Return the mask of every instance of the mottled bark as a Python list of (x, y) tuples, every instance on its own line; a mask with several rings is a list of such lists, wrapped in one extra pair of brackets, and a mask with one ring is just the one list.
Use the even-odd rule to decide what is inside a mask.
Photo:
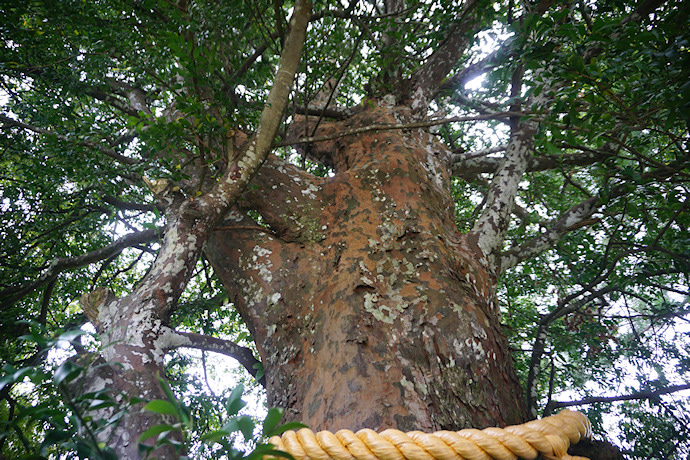
[[(246, 194), (245, 203), (258, 210), (272, 231), (262, 231), (238, 212), (233, 212), (209, 240), (206, 252), (253, 334), (265, 367), (269, 404), (287, 408), (287, 417), (304, 421), (314, 429), (385, 428), (432, 430), (518, 423), (526, 419), (523, 398), (500, 327), (495, 296), (495, 278), (489, 274), (487, 257), (457, 231), (449, 185), (450, 151), (424, 130), (398, 130), (349, 136), (315, 148), (324, 159), (327, 154), (338, 173), (325, 180), (296, 175), (277, 159), (268, 162), (255, 179), (256, 188)], [(391, 123), (412, 119), (410, 110), (375, 107), (342, 122), (341, 129), (375, 123)], [(338, 129), (333, 123), (322, 129)]]
[[(289, 32), (271, 90), (268, 95), (255, 135), (244, 144), (243, 148), (208, 192), (198, 197), (185, 197), (175, 186), (164, 181), (147, 181), (166, 211), (167, 223), (165, 235), (155, 262), (141, 283), (127, 296), (118, 299), (102, 288), (82, 297), (82, 302), (85, 313), (100, 335), (103, 346), (101, 357), (107, 365), (91, 368), (82, 380), (81, 392), (87, 393), (107, 388), (146, 400), (166, 398), (157, 378), (164, 374), (164, 354), (171, 349), (200, 342), (198, 337), (182, 337), (167, 326), (167, 320), (188, 283), (208, 236), (265, 161), (286, 107), (290, 90), (298, 67), (311, 10), (310, 1), (298, 1), (295, 5)], [(137, 441), (141, 433), (153, 424), (165, 422), (162, 417), (139, 411), (130, 411), (112, 433), (102, 433), (101, 441), (108, 442), (122, 460), (139, 458)], [(165, 446), (154, 453), (162, 458), (174, 458), (175, 452), (170, 446)], [(220, 344), (207, 341), (206, 346)]]

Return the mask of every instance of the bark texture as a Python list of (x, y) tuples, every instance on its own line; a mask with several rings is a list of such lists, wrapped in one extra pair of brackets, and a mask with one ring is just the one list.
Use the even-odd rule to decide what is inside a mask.
[[(273, 156), (264, 166), (239, 204), (258, 210), (270, 229), (262, 230), (237, 209), (209, 239), (206, 252), (252, 332), (265, 367), (269, 405), (287, 408), (287, 417), (307, 423), (313, 429), (398, 428), (402, 430), (435, 430), (521, 423), (526, 417), (523, 398), (499, 323), (494, 272), (482, 251), (457, 231), (450, 189), (450, 152), (425, 130), (393, 130), (349, 136), (308, 146), (305, 153), (335, 169), (333, 178), (314, 178)], [(322, 135), (378, 123), (398, 123), (413, 119), (412, 110), (383, 103), (342, 121), (323, 123), (316, 134)], [(292, 129), (298, 133), (303, 120), (298, 119)]]

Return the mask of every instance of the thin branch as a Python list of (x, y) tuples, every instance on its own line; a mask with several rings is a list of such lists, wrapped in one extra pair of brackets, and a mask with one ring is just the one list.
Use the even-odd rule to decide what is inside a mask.
[(91, 141), (74, 139), (51, 130), (38, 127), (18, 121), (4, 115), (0, 114), (0, 122), (3, 123), (2, 127), (17, 127), (40, 134), (55, 136), (59, 140), (94, 149), (122, 163), (130, 165), (139, 163), (139, 160), (127, 157), (111, 149)]
[(312, 143), (337, 139), (348, 136), (374, 131), (380, 131), (404, 129), (413, 129), (429, 127), (444, 124), (458, 122), (476, 121), (492, 119), (501, 119), (515, 116), (520, 117), (528, 114), (521, 112), (500, 112), (500, 113), (462, 117), (454, 117), (439, 119), (408, 123), (384, 124), (374, 124), (362, 127), (346, 130), (333, 135), (316, 136), (281, 142), (273, 145), (274, 148), (307, 143)]
[(355, 42), (353, 49), (351, 53), (342, 66), (336, 81), (332, 88), (325, 104), (318, 118), (312, 131), (311, 136), (314, 136), (318, 127), (325, 115), (326, 111), (329, 107), (337, 91), (343, 77), (347, 69), (351, 63), (354, 57), (359, 50), (359, 46), (363, 37), (363, 34), (360, 34)]
[(155, 212), (156, 208), (154, 205), (149, 205), (140, 203), (130, 202), (126, 202), (119, 199), (113, 196), (108, 195), (103, 197), (103, 201), (111, 205), (120, 210), (133, 210), (149, 212)]
[[(458, 153), (454, 153), (451, 158), (451, 164), (463, 163), (467, 162), (472, 159), (481, 158), (491, 154), (505, 151), (507, 147), (504, 143), (503, 145), (496, 146), (470, 152), (457, 154)], [(467, 166), (463, 165), (463, 169)]]
[[(133, 105), (127, 105), (120, 99), (111, 94), (94, 87), (84, 87), (84, 94), (106, 103), (127, 115), (139, 118), (139, 112), (142, 111), (150, 114), (150, 110), (145, 104), (142, 104), (142, 99), (133, 92), (135, 89), (130, 87), (132, 92), (127, 94), (131, 104)], [(115, 84), (120, 83), (115, 81), (110, 84)]]
[(207, 367), (206, 352), (207, 351), (202, 349), (201, 352), (202, 365), (204, 377), (205, 382), (211, 396), (216, 397), (215, 393), (211, 387), (209, 383), (208, 376)]
[[(247, 57), (243, 63), (236, 72), (235, 71), (229, 79), (231, 81), (235, 81), (245, 74), (257, 59), (265, 52), (268, 47), (268, 43), (265, 42), (259, 46), (251, 56)], [(273, 39), (278, 37), (277, 32), (274, 37), (273, 35), (269, 38)]]
[(545, 352), (546, 341), (549, 327), (553, 321), (575, 311), (579, 310), (592, 301), (603, 296), (607, 293), (616, 290), (610, 286), (602, 289), (571, 305), (566, 302), (559, 302), (557, 308), (547, 315), (542, 316), (538, 325), (529, 365), (527, 384), (527, 404), (529, 413), (536, 417), (537, 413), (538, 387), (538, 379), (541, 369), (541, 359)]
[(56, 284), (57, 276), (55, 276), (49, 281), (44, 290), (43, 297), (41, 303), (41, 308), (40, 313), (38, 319), (38, 323), (43, 327), (45, 327), (49, 308), (50, 304), (50, 299), (54, 290), (55, 284)]
[(60, 273), (82, 267), (98, 261), (107, 259), (123, 251), (125, 248), (130, 247), (143, 243), (154, 241), (160, 238), (161, 233), (161, 229), (149, 229), (141, 232), (129, 234), (104, 247), (76, 257), (70, 258), (59, 258), (52, 261), (51, 263), (37, 279), (23, 285), (12, 288), (8, 288), (0, 293), (0, 298), (2, 301), (0, 304), (0, 310), (7, 308), (15, 303), (36, 289), (49, 283)]
[(652, 400), (657, 400), (660, 396), (690, 389), (690, 384), (684, 384), (680, 385), (675, 385), (657, 390), (646, 390), (626, 395), (612, 396), (606, 396), (590, 397), (579, 400), (567, 401), (551, 401), (545, 410), (544, 416), (550, 414), (555, 409), (563, 407), (586, 405), (598, 403), (609, 403), (623, 401), (647, 399)]

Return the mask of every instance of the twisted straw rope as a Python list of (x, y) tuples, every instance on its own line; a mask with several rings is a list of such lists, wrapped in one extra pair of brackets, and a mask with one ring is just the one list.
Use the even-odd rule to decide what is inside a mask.
[(457, 432), (441, 431), (431, 434), (415, 431), (405, 433), (391, 428), (379, 433), (366, 428), (354, 433), (348, 430), (341, 430), (334, 434), (328, 431), (314, 432), (305, 428), (298, 431), (287, 431), (281, 437), (275, 436), (269, 440), (278, 449), (289, 453), (298, 460), (378, 460), (491, 460), (514, 460), (518, 458), (535, 459), (540, 454), (547, 460), (589, 460), (583, 457), (570, 456), (566, 453), (569, 446), (591, 436), (591, 425), (586, 416), (579, 412), (564, 410), (555, 415), (506, 428), (466, 429)]

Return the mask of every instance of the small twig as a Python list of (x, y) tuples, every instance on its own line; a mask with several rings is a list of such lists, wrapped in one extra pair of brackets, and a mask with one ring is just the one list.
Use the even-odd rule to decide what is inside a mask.
[(497, 119), (526, 116), (530, 115), (529, 113), (509, 111), (484, 115), (480, 115), (464, 117), (454, 117), (432, 120), (410, 123), (406, 124), (402, 123), (390, 124), (376, 124), (347, 130), (333, 135), (317, 136), (309, 137), (291, 141), (285, 141), (273, 145), (273, 148), (283, 147), (293, 145), (308, 143), (320, 142), (373, 131), (379, 131), (424, 128), (449, 123), (459, 122), (478, 121), (492, 119)]
[(210, 393), (213, 397), (216, 397), (216, 395), (209, 383), (207, 370), (206, 351), (202, 349), (201, 352), (202, 365), (205, 383)]

